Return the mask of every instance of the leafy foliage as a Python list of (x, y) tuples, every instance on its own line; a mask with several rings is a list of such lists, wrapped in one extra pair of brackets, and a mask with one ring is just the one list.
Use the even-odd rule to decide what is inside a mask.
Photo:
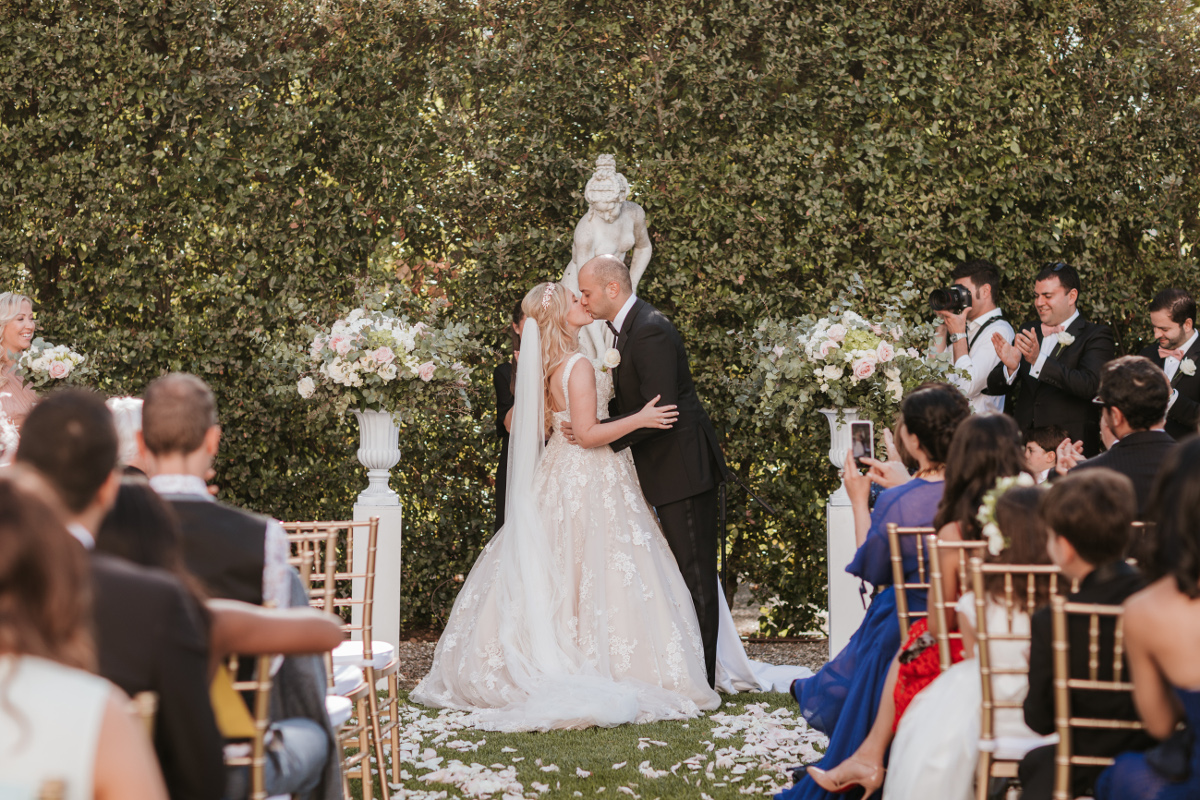
[[(860, 311), (870, 316), (905, 286), (939, 287), (957, 260), (988, 257), (1004, 269), (1006, 313), (1024, 318), (1029, 280), (1042, 261), (1064, 259), (1082, 269), (1084, 313), (1113, 323), (1126, 349), (1147, 336), (1144, 301), (1164, 284), (1192, 284), (1200, 193), (1200, 84), (1196, 9), (1184, 0), (965, 0), (787, 3), (754, 0), (459, 3), (207, 0), (13, 0), (0, 13), (0, 283), (34, 295), (46, 337), (88, 353), (106, 392), (136, 392), (165, 369), (188, 369), (217, 390), (225, 435), (218, 479), (225, 498), (287, 519), (344, 517), (361, 482), (351, 426), (312, 414), (297, 396), (266, 391), (289, 378), (267, 355), (398, 278), (412, 289), (410, 319), (444, 298), (450, 318), (496, 334), (484, 342), (499, 360), (507, 309), (535, 282), (562, 274), (594, 155), (613, 152), (647, 215), (655, 251), (639, 292), (672, 318), (687, 344), (698, 386), (738, 473), (782, 513), (764, 518), (738, 489), (731, 494), (730, 572), (780, 600), (765, 625), (776, 632), (808, 628), (824, 603), (824, 501), (835, 477), (823, 460), (825, 420), (800, 420), (794, 432), (757, 413), (743, 387), (755, 357), (738, 339), (762, 320), (826, 314), (857, 272)], [(490, 478), (497, 455), (486, 370), (474, 370), (471, 414), (430, 413), (407, 422), (395, 484), (406, 507), (405, 597), (409, 624), (437, 623), (491, 528)], [(928, 316), (920, 302), (905, 310), (911, 324)]]

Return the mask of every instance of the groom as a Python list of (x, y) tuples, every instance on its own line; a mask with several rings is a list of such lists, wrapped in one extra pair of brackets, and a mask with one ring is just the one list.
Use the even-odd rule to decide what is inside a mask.
[(614, 451), (630, 447), (643, 493), (657, 512), (666, 539), (692, 596), (702, 637), (709, 684), (714, 685), (719, 614), (717, 557), (718, 525), (718, 484), (724, 480), (727, 468), (712, 425), (696, 394), (683, 341), (672, 324), (662, 313), (633, 294), (630, 273), (623, 261), (611, 255), (600, 255), (584, 263), (578, 277), (582, 305), (597, 319), (605, 319), (616, 337), (615, 346), (621, 360), (613, 373), (615, 397), (610, 406), (611, 420), (636, 412), (656, 396), (662, 396), (659, 405), (677, 405), (680, 418), (671, 430), (640, 429), (610, 444)]

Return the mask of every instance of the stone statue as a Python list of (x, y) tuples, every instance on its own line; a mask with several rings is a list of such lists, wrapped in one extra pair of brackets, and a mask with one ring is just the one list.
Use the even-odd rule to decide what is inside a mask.
[[(597, 255), (610, 254), (624, 260), (626, 253), (632, 249), (630, 274), (635, 294), (640, 280), (651, 258), (652, 248), (647, 229), (644, 209), (636, 203), (627, 200), (629, 186), (624, 176), (615, 170), (615, 156), (606, 154), (597, 157), (595, 172), (586, 185), (583, 196), (590, 208), (576, 226), (573, 239), (572, 258), (563, 275), (562, 282), (578, 295), (578, 271), (583, 264)], [(580, 331), (580, 350), (593, 359), (613, 344), (613, 336), (603, 321), (597, 321)]]

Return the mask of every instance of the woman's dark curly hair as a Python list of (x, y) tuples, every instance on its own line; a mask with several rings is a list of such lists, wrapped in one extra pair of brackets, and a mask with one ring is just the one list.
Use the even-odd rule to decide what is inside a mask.
[(945, 489), (933, 524), (937, 529), (954, 522), (960, 523), (963, 540), (978, 540), (981, 533), (976, 517), (984, 495), (994, 487), (998, 478), (1013, 476), (1027, 470), (1018, 427), (1011, 417), (995, 414), (972, 416), (960, 424), (952, 439), (946, 461)]
[(933, 464), (938, 465), (945, 463), (952, 439), (959, 424), (970, 415), (970, 405), (964, 395), (952, 385), (938, 382), (930, 382), (922, 385), (901, 400), (900, 413), (904, 425), (908, 432), (917, 438), (921, 449)]
[(1153, 580), (1169, 575), (1173, 577), (1180, 592), (1190, 598), (1200, 597), (1200, 437), (1192, 436), (1173, 449), (1162, 464), (1148, 501), (1152, 520), (1155, 524), (1153, 535), (1153, 555), (1148, 571)]

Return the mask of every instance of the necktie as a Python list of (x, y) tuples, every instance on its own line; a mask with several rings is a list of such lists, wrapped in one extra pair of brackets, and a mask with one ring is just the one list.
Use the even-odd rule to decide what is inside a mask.
[(1173, 358), (1178, 361), (1182, 361), (1185, 354), (1182, 349), (1166, 349), (1159, 347), (1158, 352), (1161, 359)]
[(613, 334), (615, 336), (619, 336), (619, 332), (612, 322), (606, 320), (606, 324), (609, 329)]
[(1047, 337), (1052, 335), (1056, 335), (1064, 331), (1064, 325), (1050, 326), (1042, 324), (1041, 329), (1043, 337)]

